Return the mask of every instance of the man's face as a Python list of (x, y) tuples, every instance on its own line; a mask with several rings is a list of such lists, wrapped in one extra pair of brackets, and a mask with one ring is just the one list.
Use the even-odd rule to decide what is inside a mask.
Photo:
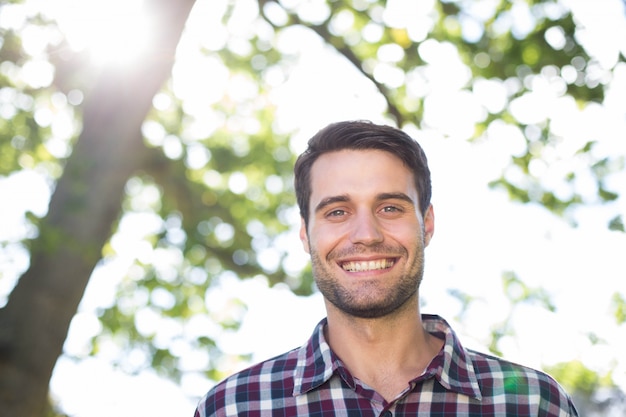
[(327, 301), (327, 308), (335, 308), (352, 316), (367, 318), (381, 317), (397, 311), (410, 300), (417, 301), (417, 292), (423, 273), (424, 250), (434, 232), (434, 217), (431, 205), (423, 219), (418, 204), (418, 195), (412, 174), (398, 158), (387, 152), (376, 150), (342, 150), (321, 155), (314, 163), (311, 172), (311, 192), (308, 231), (303, 220), (300, 235), (306, 251), (311, 255), (313, 272), (317, 285)]

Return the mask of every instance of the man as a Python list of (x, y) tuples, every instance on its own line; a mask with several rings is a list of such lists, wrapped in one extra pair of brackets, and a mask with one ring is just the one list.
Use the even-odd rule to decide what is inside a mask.
[(295, 167), (295, 189), (302, 219), (300, 235), (304, 248), (311, 256), (314, 278), (324, 298), (327, 316), (317, 327), (305, 345), (231, 376), (214, 387), (199, 404), (195, 416), (503, 416), (578, 416), (570, 398), (552, 378), (541, 372), (463, 348), (452, 329), (439, 316), (421, 315), (419, 311), (419, 287), (424, 267), (424, 250), (434, 234), (434, 213), (431, 203), (430, 174), (423, 149), (401, 130), (365, 122), (342, 122), (329, 125), (310, 139), (307, 150), (298, 158)]

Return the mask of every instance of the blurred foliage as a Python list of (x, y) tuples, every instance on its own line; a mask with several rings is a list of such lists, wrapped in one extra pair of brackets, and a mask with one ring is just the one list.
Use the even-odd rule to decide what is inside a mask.
[(562, 384), (572, 395), (581, 415), (591, 417), (614, 416), (623, 415), (624, 408), (626, 405), (626, 395), (614, 384), (612, 372), (601, 375), (587, 367), (578, 360), (554, 365), (545, 369)]
[(625, 296), (615, 291), (612, 301), (614, 314), (617, 324), (622, 324), (626, 323), (626, 300)]
[(572, 391), (582, 391), (585, 395), (590, 396), (601, 387), (607, 387), (612, 385), (612, 379), (610, 374), (602, 376), (584, 366), (580, 361), (573, 361), (572, 362), (562, 363), (548, 368), (547, 371), (556, 378), (567, 388)]
[[(164, 86), (144, 127), (147, 149), (143, 164), (129, 181), (122, 215), (109, 244), (103, 250), (103, 264), (119, 255), (125, 227), (141, 216), (155, 221), (141, 239), (143, 252), (135, 256), (111, 303), (99, 312), (103, 331), (93, 338), (89, 354), (99, 354), (112, 343), (120, 347), (119, 365), (132, 373), (147, 367), (179, 380), (187, 372), (204, 374), (210, 380), (220, 379), (230, 368), (219, 347), (219, 336), (237, 329), (246, 307), (238, 298), (226, 299), (213, 296), (230, 277), (261, 279), (272, 285), (284, 283), (298, 295), (310, 294), (314, 289), (309, 267), (288, 268), (284, 237), (298, 220), (292, 188), (292, 132), (284, 132), (275, 125), (276, 113), (270, 97), (277, 74), (285, 80), (298, 57), (296, 51), (281, 52), (278, 40), (296, 26), (314, 33), (355, 66), (378, 90), (387, 103), (387, 113), (400, 127), (424, 127), (429, 65), (423, 47), (432, 42), (452, 47), (467, 70), (467, 82), (461, 89), (471, 93), (484, 79), (507, 87), (506, 104), (484, 113), (467, 139), (479, 143), (494, 123), (504, 123), (522, 133), (526, 146), (522, 153), (511, 156), (509, 167), (490, 185), (506, 190), (513, 201), (538, 203), (557, 215), (566, 217), (572, 207), (587, 204), (611, 204), (619, 197), (606, 180), (625, 166), (625, 156), (593, 152), (600, 137), (589, 137), (571, 157), (584, 171), (564, 171), (559, 179), (568, 192), (565, 196), (543, 182), (531, 167), (536, 161), (553, 164), (552, 151), (561, 141), (549, 118), (532, 124), (519, 121), (511, 111), (511, 102), (532, 92), (535, 80), (554, 83), (580, 107), (602, 102), (614, 68), (602, 68), (577, 41), (577, 24), (568, 8), (556, 1), (499, 1), (489, 17), (472, 15), (470, 1), (435, 1), (420, 28), (392, 26), (383, 18), (388, 2), (355, 0), (318, 2), (323, 13), (306, 14), (306, 3), (259, 0), (257, 11), (246, 27), (233, 28), (234, 17), (250, 2), (225, 2), (218, 25), (227, 36), (222, 48), (198, 51), (227, 71), (224, 93), (210, 104), (191, 104), (177, 94), (176, 79)], [(56, 26), (35, 13), (18, 28), (0, 27), (0, 175), (8, 176), (21, 170), (35, 170), (54, 184), (80, 130), (81, 97), (88, 92), (92, 79), (87, 57), (71, 53)], [(54, 64), (53, 83), (33, 87), (19, 75), (32, 58), (23, 48), (20, 31), (33, 26), (48, 28), (59, 36), (51, 37), (46, 59)], [(503, 274), (503, 289), (512, 304), (533, 302), (553, 311), (549, 295), (540, 288), (530, 288), (512, 272)], [(555, 374), (575, 387), (594, 386), (593, 373), (567, 364)], [(522, 32), (511, 23), (513, 3), (532, 16), (533, 26)], [(197, 369), (183, 369), (181, 362), (189, 352), (204, 353), (207, 362)], [(592, 198), (578, 189), (577, 180), (582, 174), (592, 178), (596, 189)], [(616, 320), (624, 324), (624, 295), (617, 292), (613, 301)], [(498, 352), (498, 339), (511, 331), (505, 319), (493, 332), (492, 351)], [(606, 227), (624, 232), (623, 213), (612, 212)], [(381, 69), (401, 72), (404, 82), (397, 85), (378, 75)], [(380, 59), (384, 48), (400, 48), (400, 57), (391, 63)], [(469, 295), (455, 293), (466, 309), (474, 300)], [(412, 89), (409, 80), (423, 80), (424, 90)], [(52, 121), (55, 117), (65, 119), (71, 128), (62, 128)], [(2, 246), (10, 244), (29, 245), (26, 236), (19, 242), (0, 242)], [(469, 20), (476, 32), (463, 32)], [(36, 227), (38, 218), (30, 215), (27, 221)], [(142, 317), (155, 326), (139, 326)], [(244, 86), (245, 94), (237, 94), (235, 88)]]
[(511, 307), (506, 316), (492, 327), (489, 346), (489, 350), (496, 355), (504, 356), (499, 346), (501, 339), (506, 336), (514, 336), (514, 329), (511, 322), (516, 308), (525, 304), (531, 304), (538, 305), (546, 310), (554, 312), (555, 308), (548, 293), (542, 288), (534, 288), (530, 287), (525, 283), (512, 271), (505, 271), (502, 276), (503, 292), (507, 299), (510, 303)]

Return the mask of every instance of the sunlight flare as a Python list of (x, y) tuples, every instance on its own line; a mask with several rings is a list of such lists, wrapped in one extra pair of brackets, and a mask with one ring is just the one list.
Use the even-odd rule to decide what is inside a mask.
[(125, 68), (135, 64), (145, 57), (151, 46), (151, 42), (155, 28), (149, 8), (144, 0), (112, 0), (108, 1), (96, 0), (81, 1), (69, 0), (58, 0), (56, 5), (53, 9), (53, 13), (71, 48), (76, 52), (87, 51), (92, 60), (93, 64), (99, 67), (106, 66)]

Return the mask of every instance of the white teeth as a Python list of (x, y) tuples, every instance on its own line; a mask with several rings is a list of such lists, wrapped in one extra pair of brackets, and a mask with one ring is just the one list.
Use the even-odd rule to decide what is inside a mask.
[(381, 260), (358, 262), (347, 262), (342, 264), (342, 268), (347, 271), (352, 272), (358, 272), (374, 270), (379, 270), (389, 268), (395, 263), (392, 259), (382, 259)]

